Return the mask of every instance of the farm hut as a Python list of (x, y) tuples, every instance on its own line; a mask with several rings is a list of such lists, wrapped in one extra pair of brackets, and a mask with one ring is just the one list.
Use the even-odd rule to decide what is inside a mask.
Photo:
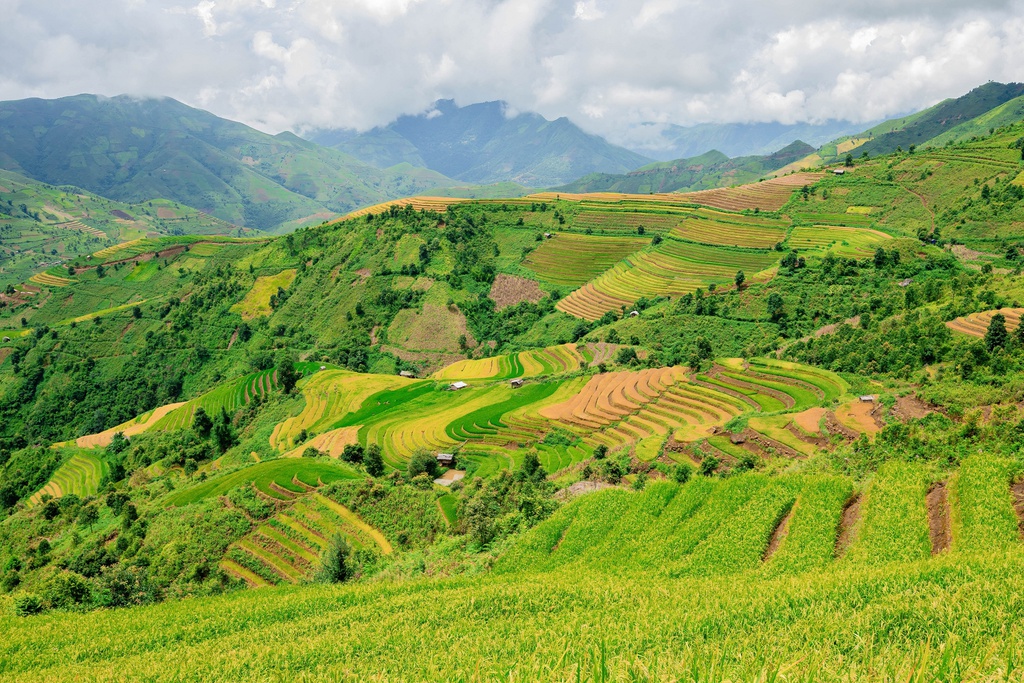
[(910, 285), (913, 281), (910, 277), (899, 282), (899, 286), (904, 288)]
[(465, 388), (469, 386), (466, 382), (460, 381), (449, 384), (449, 391), (457, 391)]
[(6, 343), (11, 341), (10, 337), (4, 336), (2, 339), (3, 342)]
[(638, 312), (640, 311), (634, 310), (629, 313), (629, 317), (639, 317), (640, 313)]
[(436, 459), (439, 465), (447, 467), (453, 467), (455, 462), (455, 458), (454, 454), (448, 453), (439, 453), (436, 455)]
[(872, 395), (863, 395), (859, 397), (860, 402), (867, 403), (872, 403), (875, 401), (875, 397)]
[(841, 168), (839, 169), (834, 169), (833, 172), (834, 175), (839, 176), (845, 175), (846, 170)]
[(520, 378), (510, 380), (510, 384), (513, 389), (519, 388), (523, 386), (524, 380)]
[(553, 235), (549, 232), (545, 232), (544, 235), (545, 239), (551, 239)]
[(412, 372), (412, 371), (404, 370), (399, 373), (400, 377), (410, 378), (414, 378), (416, 374)]

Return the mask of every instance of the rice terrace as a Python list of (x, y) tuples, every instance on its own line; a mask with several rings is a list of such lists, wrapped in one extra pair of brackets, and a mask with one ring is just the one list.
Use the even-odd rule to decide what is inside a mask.
[[(57, 23), (46, 3), (14, 3), (8, 32), (46, 50), (29, 69), (14, 49), (0, 91), (40, 96), (0, 102), (0, 656), (0, 681), (240, 681), (785, 683), (1024, 682), (1024, 84), (995, 82), (981, 66), (1018, 59), (1009, 46), (1017, 18), (1003, 8), (915, 9), (910, 32), (906, 7), (818, 8), (814, 15), (763, 2), (753, 13), (729, 5), (587, 2), (561, 7), (450, 3), (327, 3), (310, 13), (276, 4), (203, 3), (196, 11), (161, 13), (161, 32), (138, 24), (150, 9), (138, 6), (112, 24), (143, 37), (130, 52), (68, 6)], [(185, 101), (134, 94), (48, 96), (55, 87), (109, 86), (98, 75), (140, 94), (170, 82)], [(517, 100), (482, 102), (464, 98), (508, 89)], [(965, 94), (949, 84), (953, 76), (985, 83)]]

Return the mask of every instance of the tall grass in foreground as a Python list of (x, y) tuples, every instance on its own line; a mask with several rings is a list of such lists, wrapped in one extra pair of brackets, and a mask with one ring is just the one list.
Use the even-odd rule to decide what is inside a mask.
[(28, 618), (0, 617), (0, 681), (304, 681), (1021, 681), (1016, 665), (1024, 648), (1024, 553), (966, 557), (953, 554), (918, 562), (873, 567), (842, 562), (825, 571), (772, 580), (755, 571), (717, 579), (657, 580), (646, 574), (630, 576), (578, 571), (571, 567), (555, 572), (432, 582), (274, 588), (133, 609), (77, 614), (50, 614)]
[(890, 462), (883, 465), (878, 471), (866, 494), (858, 539), (850, 549), (849, 560), (874, 564), (895, 561), (911, 561), (929, 557), (931, 550), (926, 502), (929, 480), (924, 468), (918, 464)]
[(1013, 462), (1005, 459), (982, 456), (974, 456), (964, 460), (951, 490), (951, 506), (954, 512), (954, 548), (959, 551), (970, 552), (1010, 549), (1019, 544), (1020, 538), (1017, 519), (1012, 503), (1009, 486), (1014, 467)]

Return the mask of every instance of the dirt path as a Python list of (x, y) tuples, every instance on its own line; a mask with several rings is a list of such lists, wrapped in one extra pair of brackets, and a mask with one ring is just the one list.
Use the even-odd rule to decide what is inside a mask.
[(842, 512), (835, 548), (834, 555), (837, 559), (843, 557), (856, 539), (861, 512), (861, 495), (855, 494), (847, 503)]
[(1022, 539), (1024, 539), (1024, 481), (1012, 483), (1011, 491), (1013, 502), (1013, 506), (1017, 515), (1019, 532)]
[(775, 529), (763, 556), (761, 561), (767, 562), (775, 553), (788, 535), (789, 526), (796, 504), (794, 504), (784, 515)]
[(936, 555), (946, 551), (950, 548), (951, 540), (950, 513), (949, 509), (947, 488), (945, 483), (937, 483), (930, 488), (926, 498), (928, 514), (930, 536), (932, 547), (932, 554)]

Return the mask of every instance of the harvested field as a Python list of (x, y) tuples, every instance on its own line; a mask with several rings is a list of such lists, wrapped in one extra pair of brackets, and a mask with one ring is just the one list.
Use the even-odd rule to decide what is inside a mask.
[(820, 434), (821, 430), (820, 425), (822, 419), (827, 412), (825, 408), (819, 407), (814, 407), (793, 415), (792, 416), (793, 423), (806, 433), (811, 434)]
[(764, 211), (777, 211), (788, 202), (793, 192), (803, 186), (815, 183), (824, 175), (819, 172), (805, 172), (774, 178), (757, 183), (681, 194), (677, 196), (683, 201), (731, 211), (739, 211), (757, 209)]
[(161, 207), (157, 209), (157, 217), (161, 219), (174, 219), (178, 217), (176, 212), (173, 210), (165, 207)]
[(30, 278), (30, 281), (42, 285), (49, 287), (64, 287), (69, 285), (74, 281), (58, 276), (52, 275), (48, 273), (37, 273)]
[(460, 351), (459, 337), (465, 335), (467, 347), (475, 347), (477, 343), (468, 329), (464, 315), (454, 306), (449, 307), (438, 304), (424, 303), (422, 312), (406, 309), (399, 312), (388, 329), (388, 339), (393, 343), (407, 349), (422, 351), (437, 351), (454, 353)]
[(184, 405), (183, 401), (165, 405), (127, 422), (99, 433), (78, 438), (75, 443), (82, 448), (104, 448), (110, 444), (115, 434), (121, 432), (126, 438), (145, 431), (154, 425), (167, 414)]
[(360, 428), (356, 426), (339, 428), (323, 433), (285, 453), (284, 457), (301, 457), (306, 448), (311, 447), (334, 458), (339, 458), (347, 445), (359, 443), (358, 434)]
[(975, 313), (946, 322), (946, 326), (951, 330), (979, 338), (983, 338), (993, 317), (997, 313), (1001, 313), (1005, 319), (1007, 332), (1014, 332), (1019, 325), (1024, 308), (1004, 308), (997, 310), (993, 310)]
[(541, 290), (536, 281), (517, 276), (505, 274), (497, 274), (488, 296), (495, 302), (495, 308), (499, 310), (527, 301), (531, 303), (537, 303), (545, 297), (545, 293)]
[(650, 239), (631, 237), (604, 237), (559, 233), (534, 250), (522, 264), (544, 280), (553, 284), (578, 286), (601, 274), (625, 258), (650, 244)]
[(295, 279), (297, 273), (296, 269), (288, 269), (272, 276), (261, 276), (257, 278), (253, 286), (244, 299), (231, 307), (231, 311), (239, 313), (244, 320), (250, 320), (271, 315), (273, 311), (270, 303), (271, 297), (277, 293), (278, 289), (287, 290)]
[(841, 405), (835, 412), (836, 419), (845, 426), (857, 432), (872, 435), (877, 434), (881, 429), (872, 414), (873, 410), (877, 407), (875, 403), (867, 403), (856, 401)]

